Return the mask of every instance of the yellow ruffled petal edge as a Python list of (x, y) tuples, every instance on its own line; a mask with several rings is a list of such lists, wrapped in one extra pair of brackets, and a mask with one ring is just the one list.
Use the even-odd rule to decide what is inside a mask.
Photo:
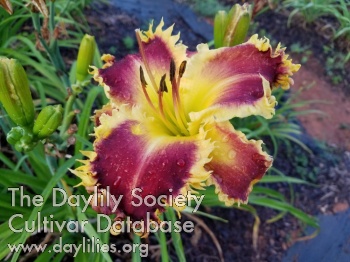
[(80, 151), (84, 156), (88, 158), (87, 160), (77, 160), (77, 161), (82, 163), (83, 165), (79, 167), (74, 170), (69, 169), (74, 175), (78, 176), (82, 180), (76, 187), (81, 185), (85, 187), (89, 193), (93, 191), (93, 187), (97, 184), (97, 179), (91, 170), (91, 166), (90, 163), (96, 159), (97, 155), (95, 152), (91, 151)]
[[(160, 38), (165, 44), (172, 54), (173, 58), (176, 63), (176, 64), (180, 64), (182, 61), (186, 60), (186, 54), (187, 46), (186, 46), (180, 42), (178, 42), (180, 38), (180, 31), (177, 35), (172, 35), (174, 24), (167, 28), (168, 29), (163, 30), (164, 24), (163, 17), (160, 22), (154, 31), (153, 30), (153, 20), (149, 25), (149, 29), (146, 31), (142, 31), (141, 30), (140, 36), (143, 42), (148, 43), (156, 38)], [(139, 32), (140, 31), (138, 28), (137, 32)]]
[(206, 166), (207, 170), (212, 171), (212, 175), (207, 181), (207, 186), (215, 185), (215, 191), (218, 196), (220, 201), (222, 201), (227, 205), (231, 205), (235, 203), (247, 203), (249, 194), (254, 184), (261, 179), (272, 164), (272, 157), (262, 150), (263, 141), (249, 140), (246, 138), (245, 134), (234, 129), (232, 125), (228, 122), (214, 123), (208, 126), (208, 138), (215, 142), (215, 148), (210, 156), (212, 159)]
[[(90, 68), (89, 73), (93, 75), (93, 79), (97, 82), (99, 83), (99, 85), (103, 87), (106, 95), (110, 100), (109, 90), (110, 92), (110, 87), (103, 82), (103, 78), (101, 77), (99, 73), (99, 69), (95, 66), (90, 66)], [(105, 69), (112, 66), (115, 61), (115, 57), (113, 55), (107, 54), (103, 54), (101, 57), (101, 59), (104, 63), (102, 67), (102, 69)]]
[(273, 88), (277, 88), (280, 87), (285, 90), (289, 89), (292, 84), (293, 86), (293, 79), (289, 77), (291, 76), (299, 70), (301, 66), (300, 64), (293, 64), (292, 59), (288, 59), (289, 56), (285, 53), (286, 48), (281, 48), (280, 42), (274, 52), (271, 46), (269, 39), (265, 38), (261, 38), (259, 39), (257, 33), (248, 40), (248, 43), (254, 44), (256, 48), (260, 51), (265, 52), (269, 50), (271, 53), (271, 57), (276, 57), (280, 55), (282, 56), (282, 62), (279, 68), (280, 72), (275, 81), (272, 85)]
[[(221, 187), (215, 180), (213, 177), (209, 177), (207, 181), (206, 182), (206, 186), (211, 186), (212, 184), (215, 188), (215, 192), (218, 196), (218, 198), (221, 202), (225, 203), (226, 206), (231, 206), (235, 204), (235, 202), (238, 206), (241, 204), (247, 204), (249, 200), (248, 198), (244, 200), (237, 198), (233, 198), (224, 193)], [(269, 160), (270, 159), (271, 163), (268, 168), (272, 166), (272, 157), (267, 154), (262, 149), (262, 147), (263, 141), (259, 140), (249, 140), (249, 142), (253, 144), (258, 148), (259, 148), (259, 153), (266, 156)], [(253, 180), (252, 180), (247, 190), (248, 196), (252, 190), (254, 185), (261, 180), (259, 179), (255, 179)], [(241, 133), (244, 137), (246, 136), (242, 133)]]

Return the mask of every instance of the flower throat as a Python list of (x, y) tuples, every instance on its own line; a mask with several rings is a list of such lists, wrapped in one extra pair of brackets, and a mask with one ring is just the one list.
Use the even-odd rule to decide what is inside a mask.
[(188, 116), (186, 116), (182, 102), (179, 94), (179, 90), (181, 79), (186, 69), (187, 60), (182, 62), (179, 68), (177, 76), (176, 75), (176, 66), (174, 60), (171, 58), (170, 65), (169, 78), (171, 85), (172, 103), (163, 103), (166, 102), (163, 98), (164, 92), (168, 94), (168, 88), (166, 84), (166, 79), (167, 75), (165, 74), (161, 77), (159, 85), (157, 85), (154, 77), (151, 72), (148, 62), (146, 58), (144, 49), (140, 35), (140, 30), (136, 30), (136, 36), (142, 61), (147, 74), (148, 75), (152, 86), (158, 97), (158, 108), (156, 108), (149, 95), (147, 89), (148, 84), (145, 79), (144, 70), (140, 64), (140, 81), (144, 95), (149, 105), (164, 125), (173, 135), (180, 136), (184, 136), (189, 135), (189, 131), (187, 129), (187, 124), (189, 120)]

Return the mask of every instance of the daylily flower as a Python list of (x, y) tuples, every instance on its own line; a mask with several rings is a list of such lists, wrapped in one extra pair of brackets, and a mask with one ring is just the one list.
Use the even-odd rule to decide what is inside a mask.
[[(136, 29), (136, 36), (139, 46), (139, 53), (130, 55), (119, 61), (109, 54), (102, 57), (105, 63), (102, 69), (93, 68), (94, 79), (103, 86), (110, 103), (95, 113), (95, 133), (94, 152), (82, 152), (90, 159), (81, 161), (85, 164), (73, 172), (82, 179), (82, 183), (90, 192), (96, 184), (99, 188), (98, 196), (101, 202), (93, 207), (99, 212), (111, 214), (113, 208), (102, 205), (111, 194), (117, 197), (123, 194), (123, 198), (115, 213), (118, 219), (123, 219), (128, 215), (133, 221), (145, 219), (148, 211), (153, 219), (157, 220), (156, 214), (164, 210), (161, 205), (148, 206), (144, 204), (138, 207), (131, 204), (134, 199), (131, 193), (134, 188), (142, 188), (142, 197), (149, 195), (156, 197), (164, 195), (173, 197), (211, 185), (215, 186), (219, 199), (229, 205), (236, 203), (246, 203), (253, 184), (260, 180), (272, 163), (272, 158), (261, 149), (262, 141), (248, 140), (243, 133), (234, 129), (229, 120), (235, 117), (245, 117), (256, 114), (270, 119), (275, 111), (276, 99), (271, 93), (271, 89), (281, 87), (287, 90), (293, 82), (290, 76), (298, 70), (300, 66), (292, 63), (279, 44), (274, 52), (267, 39), (258, 39), (256, 34), (247, 42), (237, 46), (210, 50), (206, 44), (198, 44), (196, 52), (186, 52), (186, 46), (178, 42), (179, 35), (172, 35), (173, 26), (162, 30), (164, 24), (162, 20), (153, 32), (152, 23), (146, 33)], [(106, 187), (111, 188), (108, 194)]]

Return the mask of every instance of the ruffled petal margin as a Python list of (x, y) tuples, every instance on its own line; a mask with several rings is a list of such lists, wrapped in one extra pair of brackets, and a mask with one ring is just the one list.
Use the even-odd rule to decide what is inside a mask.
[(215, 148), (210, 156), (212, 159), (205, 167), (208, 171), (213, 172), (207, 181), (207, 185), (215, 185), (219, 200), (225, 202), (226, 205), (231, 205), (234, 203), (246, 203), (253, 184), (260, 180), (272, 164), (272, 157), (261, 150), (262, 141), (248, 140), (242, 132), (235, 130), (231, 124), (228, 122), (214, 123), (209, 125), (204, 129), (208, 130), (207, 137), (215, 142)]
[[(157, 211), (164, 211), (164, 206), (157, 204), (148, 207), (145, 203), (139, 206), (132, 205), (141, 201), (135, 197), (135, 193), (144, 200), (149, 194), (157, 199), (163, 195), (167, 198), (171, 195), (175, 197), (180, 194), (186, 196), (187, 190), (202, 189), (205, 181), (211, 173), (203, 167), (210, 161), (208, 157), (214, 146), (210, 141), (205, 139), (207, 133), (202, 129), (198, 135), (190, 137), (172, 137), (164, 135), (154, 134), (154, 130), (148, 129), (148, 124), (153, 121), (139, 114), (135, 108), (131, 112), (124, 107), (113, 110), (111, 115), (103, 113), (99, 118), (100, 124), (95, 130), (96, 140), (94, 144), (94, 153), (90, 160), (85, 160), (84, 165), (73, 172), (83, 180), (82, 184), (91, 188), (93, 181), (104, 192), (109, 185), (111, 194), (117, 198), (122, 195), (122, 200), (116, 211), (112, 212), (113, 206), (108, 208), (98, 206), (92, 206), (99, 212), (108, 214), (115, 213), (121, 220), (127, 216), (136, 221), (146, 219), (147, 212), (153, 220), (157, 220)], [(173, 204), (164, 199), (166, 205)], [(131, 193), (137, 188), (133, 195)], [(179, 210), (182, 208), (174, 206)]]
[(274, 108), (276, 104), (276, 100), (271, 94), (271, 88), (280, 86), (287, 90), (292, 82), (290, 76), (298, 70), (300, 66), (292, 63), (285, 54), (279, 45), (275, 51), (273, 51), (267, 39), (260, 40), (254, 35), (247, 43), (233, 47), (210, 50), (207, 45), (203, 44), (197, 47), (198, 52), (189, 59), (187, 68), (182, 81), (182, 92), (184, 99), (185, 110), (188, 112), (192, 121), (204, 121), (209, 118), (215, 118), (216, 121), (223, 121), (228, 120), (234, 117), (245, 117), (253, 114), (262, 116), (266, 118), (271, 118), (274, 113)]
[(137, 29), (136, 32), (140, 37), (143, 52), (137, 54), (129, 55), (118, 62), (112, 55), (103, 55), (101, 59), (105, 62), (104, 66), (100, 69), (93, 67), (91, 73), (99, 84), (104, 87), (106, 95), (110, 99), (112, 103), (117, 105), (128, 104), (131, 106), (136, 105), (148, 105), (144, 96), (140, 79), (140, 66), (143, 68), (144, 76), (149, 87), (148, 91), (152, 101), (158, 98), (157, 93), (162, 76), (165, 74), (169, 77), (171, 59), (177, 67), (186, 59), (186, 51), (187, 47), (181, 43), (177, 43), (180, 37), (179, 34), (172, 36), (173, 26), (169, 27), (163, 31), (164, 24), (163, 19), (153, 32), (153, 24), (151, 23), (148, 31), (143, 32)]

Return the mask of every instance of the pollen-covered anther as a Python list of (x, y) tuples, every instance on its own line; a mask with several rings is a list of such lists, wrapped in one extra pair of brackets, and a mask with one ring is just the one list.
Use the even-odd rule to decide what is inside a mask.
[(167, 94), (168, 90), (165, 80), (166, 80), (166, 74), (164, 74), (161, 78), (160, 82), (160, 86), (159, 91), (162, 92), (166, 92)]
[(141, 65), (140, 68), (140, 80), (143, 87), (147, 87), (147, 83), (145, 79), (144, 73)]
[(184, 73), (185, 73), (187, 62), (185, 59), (181, 64), (179, 70), (179, 76), (181, 79)]
[(140, 80), (143, 92), (144, 95), (149, 106), (155, 111), (156, 111), (156, 110), (150, 98), (146, 89), (147, 87), (147, 83), (145, 79), (144, 72), (142, 67), (141, 65), (139, 70), (140, 72)]
[(165, 122), (167, 120), (164, 113), (163, 100), (163, 92), (168, 92), (168, 90), (165, 82), (166, 76), (166, 74), (164, 74), (161, 78), (159, 87), (158, 92), (158, 100), (159, 108), (161, 116)]
[(172, 83), (175, 78), (175, 75), (176, 67), (175, 63), (173, 59), (171, 59), (170, 66), (170, 80)]

